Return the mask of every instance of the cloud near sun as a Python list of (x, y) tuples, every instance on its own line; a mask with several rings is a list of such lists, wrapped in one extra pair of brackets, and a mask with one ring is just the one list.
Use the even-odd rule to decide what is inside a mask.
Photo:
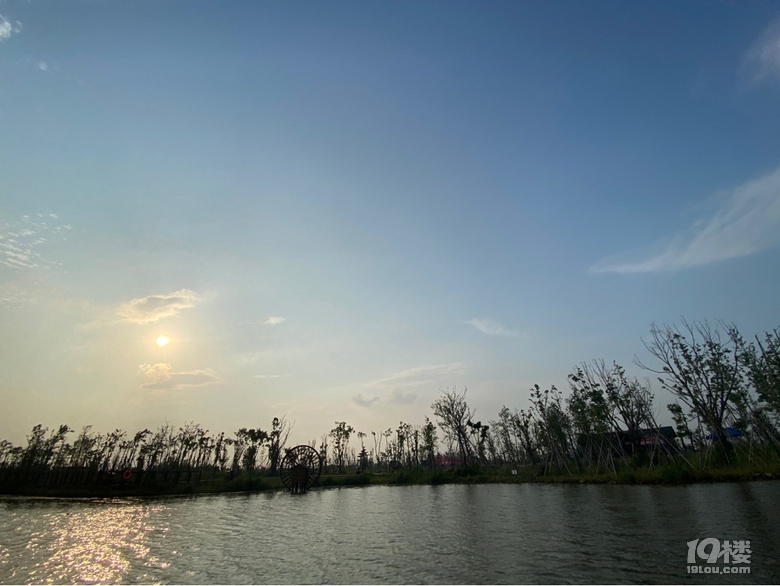
[(219, 382), (220, 380), (212, 370), (208, 369), (200, 369), (184, 372), (172, 372), (172, 366), (167, 363), (158, 363), (156, 364), (147, 364), (139, 366), (139, 371), (146, 381), (140, 385), (140, 390), (180, 390), (195, 387), (199, 387)]
[(152, 295), (146, 297), (133, 299), (119, 307), (118, 312), (128, 322), (139, 324), (155, 322), (161, 319), (174, 316), (184, 309), (192, 308), (200, 298), (194, 291), (183, 289), (168, 294)]

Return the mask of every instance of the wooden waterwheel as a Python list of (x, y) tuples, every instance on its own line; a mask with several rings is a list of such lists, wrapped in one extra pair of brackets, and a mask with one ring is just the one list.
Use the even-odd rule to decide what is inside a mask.
[(306, 492), (315, 485), (320, 476), (322, 468), (322, 460), (316, 449), (307, 445), (299, 445), (288, 450), (280, 465), (280, 476), (284, 486), (294, 494)]

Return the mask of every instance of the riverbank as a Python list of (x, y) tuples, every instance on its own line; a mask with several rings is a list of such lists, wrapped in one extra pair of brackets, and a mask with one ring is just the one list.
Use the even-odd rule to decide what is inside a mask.
[[(584, 470), (566, 470), (546, 473), (537, 466), (527, 466), (513, 470), (492, 468), (474, 469), (444, 469), (428, 472), (420, 470), (361, 474), (323, 474), (315, 488), (345, 487), (379, 485), (417, 485), (517, 483), (552, 484), (676, 485), (723, 482), (738, 482), (780, 479), (780, 462), (702, 467), (679, 461), (640, 468), (618, 467), (614, 469)], [(139, 485), (131, 484), (54, 487), (0, 487), (0, 495), (63, 498), (97, 498), (148, 497), (226, 493), (241, 493), (284, 490), (283, 484), (278, 476), (255, 475), (243, 475), (233, 479), (213, 479), (208, 481), (162, 485), (148, 484)]]

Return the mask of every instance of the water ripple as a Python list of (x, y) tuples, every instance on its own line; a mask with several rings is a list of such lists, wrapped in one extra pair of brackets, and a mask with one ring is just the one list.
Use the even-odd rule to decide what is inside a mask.
[(12, 499), (0, 500), (0, 583), (190, 583), (195, 584), (316, 583), (615, 583), (712, 582), (712, 576), (686, 574), (686, 542), (697, 538), (752, 539), (754, 558), (751, 575), (718, 576), (718, 583), (767, 583), (780, 581), (780, 518), (775, 504), (780, 496), (780, 483), (757, 483), (679, 487), (576, 486), (513, 485), (376, 487), (318, 490), (299, 497), (280, 492), (251, 495), (217, 495), (189, 498), (99, 500), (95, 501)]

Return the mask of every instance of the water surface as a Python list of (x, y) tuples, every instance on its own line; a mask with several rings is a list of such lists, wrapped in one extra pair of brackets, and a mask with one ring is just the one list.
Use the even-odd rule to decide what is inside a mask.
[[(685, 486), (511, 485), (380, 486), (318, 490), (297, 497), (283, 492), (151, 499), (76, 500), (7, 498), (0, 502), (0, 583), (186, 583), (201, 584), (250, 583), (666, 583), (780, 583), (780, 482), (766, 482)], [(687, 541), (708, 537), (752, 541), (751, 574), (735, 576), (687, 573)]]

